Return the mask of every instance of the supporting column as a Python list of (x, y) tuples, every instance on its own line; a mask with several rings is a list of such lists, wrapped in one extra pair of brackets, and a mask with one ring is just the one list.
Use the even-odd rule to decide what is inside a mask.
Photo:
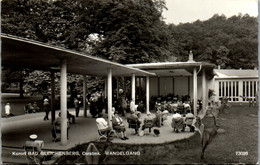
[(193, 103), (194, 115), (197, 116), (197, 71), (195, 67), (193, 70)]
[(61, 68), (60, 73), (60, 98), (61, 116), (61, 141), (62, 145), (66, 145), (67, 143), (67, 68), (66, 59), (62, 59), (61, 61), (60, 68)]
[(134, 100), (134, 104), (135, 102), (135, 74), (132, 74), (131, 85), (132, 92), (131, 93), (131, 99)]
[(203, 67), (202, 72), (202, 106), (203, 114), (205, 112), (207, 104), (208, 104), (206, 85), (206, 77), (205, 70)]
[(117, 93), (116, 97), (118, 100), (119, 96), (119, 78), (117, 76), (116, 81), (117, 84), (116, 95)]
[(124, 94), (124, 99), (126, 99), (126, 80), (124, 76), (123, 79), (123, 94), (124, 92), (123, 96)]
[(112, 128), (112, 70), (110, 69), (108, 69), (107, 80), (107, 96), (108, 100), (107, 98), (108, 104), (108, 123), (111, 128)]
[(160, 96), (160, 77), (158, 77), (158, 96)]
[(149, 76), (147, 76), (146, 79), (146, 112), (148, 115), (149, 111), (149, 101), (150, 97), (149, 92)]
[(173, 86), (172, 94), (176, 93), (175, 92), (175, 80), (173, 76), (172, 78), (172, 88)]
[(104, 91), (105, 89), (104, 93), (104, 97), (107, 98), (107, 79), (105, 77), (104, 81), (105, 85)]
[[(243, 80), (239, 80), (238, 85), (238, 92), (237, 96), (244, 96), (243, 91)], [(241, 97), (239, 97), (239, 102), (243, 102), (243, 98)]]
[(51, 118), (52, 124), (54, 122), (55, 118), (55, 86), (54, 75), (54, 71), (51, 71)]
[(83, 75), (83, 103), (84, 117), (87, 117), (87, 106), (86, 103), (87, 105), (86, 100), (86, 75)]

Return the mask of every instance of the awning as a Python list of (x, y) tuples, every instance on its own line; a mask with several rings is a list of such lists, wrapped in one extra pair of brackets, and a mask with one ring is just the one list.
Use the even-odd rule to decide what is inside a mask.
[[(160, 62), (156, 63), (150, 63), (134, 64), (130, 64), (126, 65), (128, 66), (144, 70), (150, 72), (154, 73), (158, 76), (192, 76), (193, 74), (193, 68), (196, 68), (200, 72), (203, 67), (205, 70), (205, 72), (208, 77), (209, 78), (213, 78), (215, 74), (214, 74), (213, 70), (215, 66), (216, 65), (204, 62)], [(200, 75), (201, 75), (202, 71), (197, 74)]]
[(131, 76), (131, 74), (135, 74), (137, 76), (153, 76), (156, 74), (134, 68), (107, 60), (92, 56), (82, 53), (58, 47), (53, 46), (43, 43), (27, 39), (9, 35), (1, 34), (2, 44), (1, 59), (2, 57), (2, 66), (12, 66), (24, 68), (31, 68), (37, 70), (43, 70), (48, 71), (54, 69), (59, 69), (60, 61), (62, 59), (67, 59), (67, 71), (70, 73), (87, 75), (98, 76), (107, 76), (107, 70), (112, 68), (112, 76)]

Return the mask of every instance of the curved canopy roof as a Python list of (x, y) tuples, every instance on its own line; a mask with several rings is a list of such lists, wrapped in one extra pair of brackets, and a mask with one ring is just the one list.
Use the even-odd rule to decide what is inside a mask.
[[(205, 69), (206, 74), (209, 78), (213, 78), (215, 74), (214, 74), (213, 70), (215, 67), (215, 65), (213, 64), (208, 63), (204, 62), (198, 62), (192, 61), (194, 62), (168, 62), (152, 63), (132, 64), (128, 64), (127, 66), (145, 70), (151, 72), (155, 73), (158, 76), (192, 76), (193, 74), (193, 68), (197, 68), (197, 72), (198, 71), (203, 68)], [(198, 75), (201, 75), (202, 71), (201, 73), (200, 71)]]
[(54, 68), (59, 69), (60, 61), (62, 59), (67, 59), (67, 71), (70, 73), (97, 76), (106, 76), (108, 69), (112, 69), (112, 76), (131, 76), (131, 74), (135, 74), (137, 76), (154, 76), (155, 74), (135, 68), (96, 57), (95, 57), (78, 52), (58, 47), (53, 46), (39, 42), (5, 34), (1, 34), (2, 44), (2, 53), (1, 51), (2, 66), (12, 66), (36, 69), (39, 70), (44, 70), (48, 71), (54, 69)]

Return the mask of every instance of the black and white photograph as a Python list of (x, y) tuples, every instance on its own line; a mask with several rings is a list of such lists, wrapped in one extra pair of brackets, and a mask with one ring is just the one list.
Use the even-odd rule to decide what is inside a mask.
[(1, 164), (204, 164), (259, 164), (258, 142), (259, 130), (258, 119), (259, 99), (258, 20), (258, 0), (253, 0), (1, 0), (1, 147)]

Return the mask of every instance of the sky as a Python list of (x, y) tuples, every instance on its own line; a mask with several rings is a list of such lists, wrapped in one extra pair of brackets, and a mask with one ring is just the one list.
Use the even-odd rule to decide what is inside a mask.
[(251, 16), (255, 16), (255, 18), (258, 14), (258, 0), (165, 0), (168, 11), (164, 11), (163, 14), (166, 23), (172, 23), (176, 25), (180, 23), (194, 22), (198, 19), (202, 21), (206, 20), (210, 18), (215, 14), (223, 15), (221, 14), (223, 14), (228, 18), (234, 15), (238, 15), (239, 13), (243, 14), (243, 15), (247, 13)]

